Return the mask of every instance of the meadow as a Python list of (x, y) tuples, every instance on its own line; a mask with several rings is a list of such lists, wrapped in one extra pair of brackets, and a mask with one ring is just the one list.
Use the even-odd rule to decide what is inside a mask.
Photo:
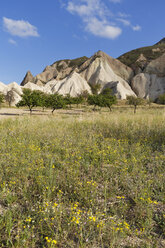
[(74, 114), (61, 111), (52, 115), (35, 116), (37, 115), (19, 117), (12, 119), (5, 119), (0, 121), (0, 247), (11, 248), (50, 248), (55, 247), (66, 248), (104, 248), (137, 247), (141, 248), (148, 247), (165, 247), (165, 213), (164, 208), (165, 200), (164, 189), (165, 177), (164, 173), (165, 159), (165, 108), (151, 108), (147, 107), (138, 109), (136, 116), (131, 108), (116, 107), (111, 111), (93, 112), (88, 110)]

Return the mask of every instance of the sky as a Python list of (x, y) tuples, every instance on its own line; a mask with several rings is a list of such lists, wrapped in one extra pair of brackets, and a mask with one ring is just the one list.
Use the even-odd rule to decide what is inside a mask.
[(89, 57), (99, 50), (102, 50), (111, 56), (116, 58), (124, 53), (136, 48), (155, 44), (165, 36), (165, 18), (164, 14), (165, 6), (165, 0), (71, 0), (0, 0), (0, 81), (6, 84), (8, 84), (14, 81), (20, 84), (29, 69), (34, 76), (43, 71), (46, 66), (54, 63), (55, 61), (63, 59), (71, 59), (83, 56)]

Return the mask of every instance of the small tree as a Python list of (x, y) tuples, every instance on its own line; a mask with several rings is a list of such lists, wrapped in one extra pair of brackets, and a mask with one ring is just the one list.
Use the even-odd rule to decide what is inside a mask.
[(86, 90), (85, 90), (81, 92), (82, 93), (77, 96), (81, 97), (86, 101), (87, 101), (89, 94), (90, 93)]
[(68, 94), (63, 98), (64, 100), (66, 105), (69, 105), (71, 109), (71, 105), (74, 104), (74, 100), (73, 97), (70, 96), (70, 94)]
[(88, 98), (88, 104), (90, 105), (94, 105), (94, 109), (93, 110), (97, 109), (96, 108), (96, 106), (101, 107), (108, 107), (111, 112), (111, 106), (116, 103), (116, 96), (99, 94), (100, 95), (90, 95)]
[(9, 105), (9, 107), (11, 107), (11, 104), (14, 100), (14, 92), (11, 90), (9, 90), (5, 96), (6, 103), (7, 101)]
[(41, 106), (41, 93), (43, 92), (36, 90), (32, 91), (29, 89), (23, 89), (22, 100), (17, 103), (16, 105), (17, 107), (26, 106), (29, 108), (30, 114), (32, 113), (32, 110), (34, 107)]
[(157, 103), (158, 102), (160, 104), (165, 105), (165, 93), (163, 94), (158, 97)]
[(65, 107), (66, 106), (65, 101), (63, 97), (64, 96), (58, 95), (57, 93), (55, 94), (48, 95), (47, 100), (47, 102), (46, 106), (51, 108), (52, 110), (52, 115), (56, 109), (61, 109)]
[(4, 101), (4, 96), (0, 91), (0, 109), (1, 107), (1, 106)]
[(96, 106), (100, 106), (100, 105), (99, 101), (100, 103), (99, 95), (90, 95), (89, 94), (88, 99), (87, 101), (89, 105), (93, 105), (94, 106), (93, 110), (97, 109), (96, 108)]
[(73, 97), (73, 104), (77, 104), (77, 108), (78, 106), (78, 105), (83, 103), (84, 102), (84, 98), (80, 95), (81, 96)]
[(117, 100), (115, 95), (112, 95), (112, 90), (109, 88), (107, 88), (103, 90), (100, 95), (104, 96), (103, 97), (104, 106), (109, 108), (110, 112), (111, 111), (113, 110), (111, 108), (113, 104), (116, 104)]
[(40, 91), (40, 96), (38, 100), (38, 103), (41, 108), (42, 106), (43, 112), (47, 106), (47, 100), (49, 96), (50, 95), (45, 94), (47, 93), (41, 92)]
[(89, 82), (89, 84), (91, 88), (91, 90), (94, 95), (98, 95), (99, 92), (101, 88), (101, 84), (97, 83), (98, 84), (90, 84)]
[(142, 104), (143, 101), (144, 100), (138, 97), (132, 96), (127, 96), (127, 102), (126, 103), (130, 105), (133, 105), (134, 107), (134, 115), (136, 112), (137, 106)]

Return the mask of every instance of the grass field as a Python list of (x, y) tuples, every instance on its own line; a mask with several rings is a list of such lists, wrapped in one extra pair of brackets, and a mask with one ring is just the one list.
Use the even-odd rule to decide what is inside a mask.
[(165, 247), (165, 214), (164, 210), (165, 198), (164, 192), (165, 174), (165, 110), (161, 108), (144, 108), (138, 110), (136, 116), (131, 109), (115, 108), (113, 112), (84, 112), (80, 114), (65, 114), (61, 112), (53, 115), (19, 117), (0, 121), (0, 247), (15, 248), (63, 247), (74, 248), (82, 247), (86, 248), (133, 247)]

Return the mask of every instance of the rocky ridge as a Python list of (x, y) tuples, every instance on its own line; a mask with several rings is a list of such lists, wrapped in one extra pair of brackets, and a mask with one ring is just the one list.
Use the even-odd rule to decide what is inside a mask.
[(14, 100), (12, 104), (13, 106), (21, 99), (22, 89), (24, 88), (28, 88), (32, 90), (40, 90), (49, 94), (58, 93), (64, 95), (69, 94), (72, 96), (76, 96), (84, 91), (86, 91), (91, 94), (91, 87), (98, 84), (101, 86), (100, 91), (107, 87), (112, 89), (112, 92), (120, 99), (125, 99), (129, 95), (137, 96), (154, 100), (161, 94), (165, 93), (165, 38), (153, 46), (141, 48), (131, 51), (121, 56), (117, 59), (113, 58), (102, 51), (99, 51), (89, 58), (83, 57), (71, 60), (60, 60), (47, 67), (39, 74), (34, 77), (29, 70), (27, 73), (20, 86), (14, 82), (8, 85), (6, 85), (0, 82), (0, 91), (4, 94), (11, 90), (14, 92)]

